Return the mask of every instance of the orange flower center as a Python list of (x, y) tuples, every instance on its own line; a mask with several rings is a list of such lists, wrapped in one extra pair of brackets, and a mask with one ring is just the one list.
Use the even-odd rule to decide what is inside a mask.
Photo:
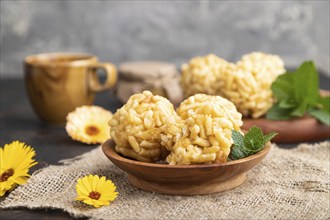
[(90, 191), (89, 197), (92, 199), (98, 200), (100, 198), (101, 194), (99, 192), (93, 191), (91, 193)]
[(86, 126), (85, 131), (86, 133), (91, 136), (98, 135), (96, 134), (100, 133), (100, 130), (96, 127), (92, 125), (87, 127)]
[(0, 178), (0, 182), (8, 181), (6, 180), (14, 174), (14, 170), (10, 168), (11, 169), (6, 170), (5, 172), (1, 174)]

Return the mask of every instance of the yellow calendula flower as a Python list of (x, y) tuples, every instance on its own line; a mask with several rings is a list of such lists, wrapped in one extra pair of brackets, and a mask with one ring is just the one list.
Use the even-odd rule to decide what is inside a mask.
[(4, 195), (6, 191), (10, 190), (18, 184), (24, 184), (29, 176), (28, 172), (31, 167), (38, 163), (33, 159), (32, 159), (35, 155), (35, 151), (29, 146), (24, 143), (18, 141), (14, 141), (13, 143), (7, 144), (2, 148), (0, 148), (0, 197)]
[(107, 180), (103, 175), (100, 179), (100, 177), (96, 175), (91, 175), (78, 179), (76, 186), (76, 189), (78, 196), (75, 200), (81, 201), (87, 204), (92, 205), (97, 208), (110, 204), (110, 201), (113, 201), (117, 196), (118, 192), (115, 191), (116, 187), (111, 180)]
[(102, 143), (110, 138), (108, 122), (112, 117), (112, 113), (101, 107), (97, 106), (84, 106), (76, 108), (73, 112), (69, 113), (67, 117), (66, 130), (68, 134), (72, 139), (88, 144), (93, 144)]

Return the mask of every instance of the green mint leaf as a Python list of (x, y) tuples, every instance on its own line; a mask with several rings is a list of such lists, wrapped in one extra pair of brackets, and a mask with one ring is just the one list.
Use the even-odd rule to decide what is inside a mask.
[(279, 100), (291, 99), (294, 98), (294, 89), (293, 85), (294, 81), (294, 74), (292, 73), (287, 72), (287, 73), (281, 75), (277, 77), (277, 78), (272, 85), (271, 88), (274, 96)]
[(290, 112), (290, 115), (296, 117), (302, 117), (305, 113), (308, 105), (307, 100), (303, 100), (295, 109), (292, 109), (294, 110)]
[(240, 159), (245, 157), (248, 155), (243, 151), (244, 147), (244, 141), (243, 143), (244, 137), (240, 132), (233, 130), (232, 133), (232, 137), (234, 144), (232, 148), (231, 149), (230, 156), (229, 154), (229, 159), (234, 160)]
[(297, 105), (294, 100), (295, 99), (284, 99), (278, 102), (278, 107), (279, 107), (283, 109), (292, 109), (297, 106)]
[(248, 156), (246, 152), (241, 148), (240, 148), (235, 145), (231, 148), (231, 151), (229, 157), (230, 160), (236, 160), (247, 157)]
[(248, 149), (252, 151), (259, 149), (263, 144), (263, 133), (261, 129), (255, 126), (254, 126), (250, 128), (248, 132), (245, 136), (244, 141), (244, 146)]
[(232, 130), (232, 138), (234, 143), (231, 149), (231, 151), (229, 155), (229, 160), (235, 160), (247, 157), (248, 156), (252, 155), (258, 152), (264, 148), (265, 144), (278, 134), (274, 132), (272, 132), (266, 135), (264, 135), (261, 129), (255, 126), (254, 126), (249, 129), (249, 130), (245, 136), (243, 136), (240, 132)]
[(298, 103), (303, 101), (307, 103), (307, 105), (313, 105), (317, 102), (319, 95), (319, 80), (317, 72), (313, 62), (311, 61), (306, 61), (295, 71), (294, 83), (295, 97), (298, 102)]
[(328, 125), (329, 127), (330, 125), (330, 115), (329, 111), (326, 111), (322, 109), (311, 108), (313, 109), (309, 109), (308, 113), (315, 118), (324, 124)]
[(289, 114), (292, 112), (292, 109), (282, 108), (277, 105), (279, 104), (274, 104), (270, 110), (269, 109), (266, 115), (267, 118), (273, 120), (287, 120), (293, 117)]
[(321, 97), (320, 95), (318, 102), (321, 106), (321, 107), (324, 111), (329, 112), (330, 115), (330, 96), (325, 97)]
[(263, 145), (265, 144), (275, 137), (278, 133), (274, 132), (270, 132), (270, 133), (264, 136)]
[(271, 87), (273, 94), (277, 101), (267, 113), (266, 118), (273, 120), (287, 120), (296, 117), (302, 117), (308, 112), (311, 116), (316, 118), (323, 123), (328, 124), (327, 118), (330, 111), (330, 97), (320, 97), (319, 92), (319, 78), (314, 63), (311, 61), (305, 61), (295, 72), (291, 73), (288, 72), (279, 76), (272, 85)]
[(244, 147), (244, 141), (243, 143), (244, 137), (241, 133), (241, 132), (234, 130), (232, 130), (232, 138), (234, 142), (234, 145), (239, 147), (242, 148)]
[(309, 115), (315, 118), (322, 123), (327, 125), (330, 126), (330, 96), (324, 97), (319, 96), (318, 98), (318, 102), (316, 103), (314, 107), (309, 108), (308, 111)]

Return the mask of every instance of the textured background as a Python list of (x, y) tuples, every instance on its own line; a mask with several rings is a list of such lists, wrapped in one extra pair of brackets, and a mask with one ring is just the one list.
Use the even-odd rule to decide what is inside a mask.
[(0, 70), (2, 77), (15, 76), (22, 77), (22, 59), (27, 55), (42, 52), (59, 51), (86, 52), (98, 55), (101, 60), (114, 62), (116, 64), (129, 60), (157, 59), (176, 63), (178, 66), (192, 57), (198, 55), (204, 55), (212, 52), (231, 61), (236, 61), (245, 53), (258, 50), (281, 55), (287, 66), (298, 66), (303, 60), (310, 59), (316, 61), (317, 66), (329, 74), (329, 1), (249, 1), (241, 2), (217, 1), (171, 2), (159, 1), (155, 2), (147, 1), (111, 1), (1, 1), (1, 28), (0, 37), (1, 55)]

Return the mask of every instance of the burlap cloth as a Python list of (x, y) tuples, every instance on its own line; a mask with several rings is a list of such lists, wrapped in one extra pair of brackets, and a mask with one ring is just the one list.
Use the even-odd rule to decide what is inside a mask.
[[(58, 208), (69, 212), (72, 216), (80, 217), (84, 216), (96, 219), (330, 219), (330, 142), (324, 142), (319, 144), (311, 145), (303, 144), (294, 149), (288, 150), (274, 146), (269, 154), (263, 161), (248, 173), (246, 181), (239, 187), (230, 191), (210, 195), (198, 196), (169, 196), (146, 192), (132, 187), (128, 182), (125, 174), (106, 159), (99, 147), (73, 160), (66, 160), (64, 164), (45, 168), (33, 174), (28, 183), (16, 189), (0, 204), (2, 208), (24, 207), (33, 208)], [(74, 200), (76, 196), (75, 187), (77, 178), (91, 173), (106, 176), (116, 184), (120, 196), (109, 206), (96, 209)]]

